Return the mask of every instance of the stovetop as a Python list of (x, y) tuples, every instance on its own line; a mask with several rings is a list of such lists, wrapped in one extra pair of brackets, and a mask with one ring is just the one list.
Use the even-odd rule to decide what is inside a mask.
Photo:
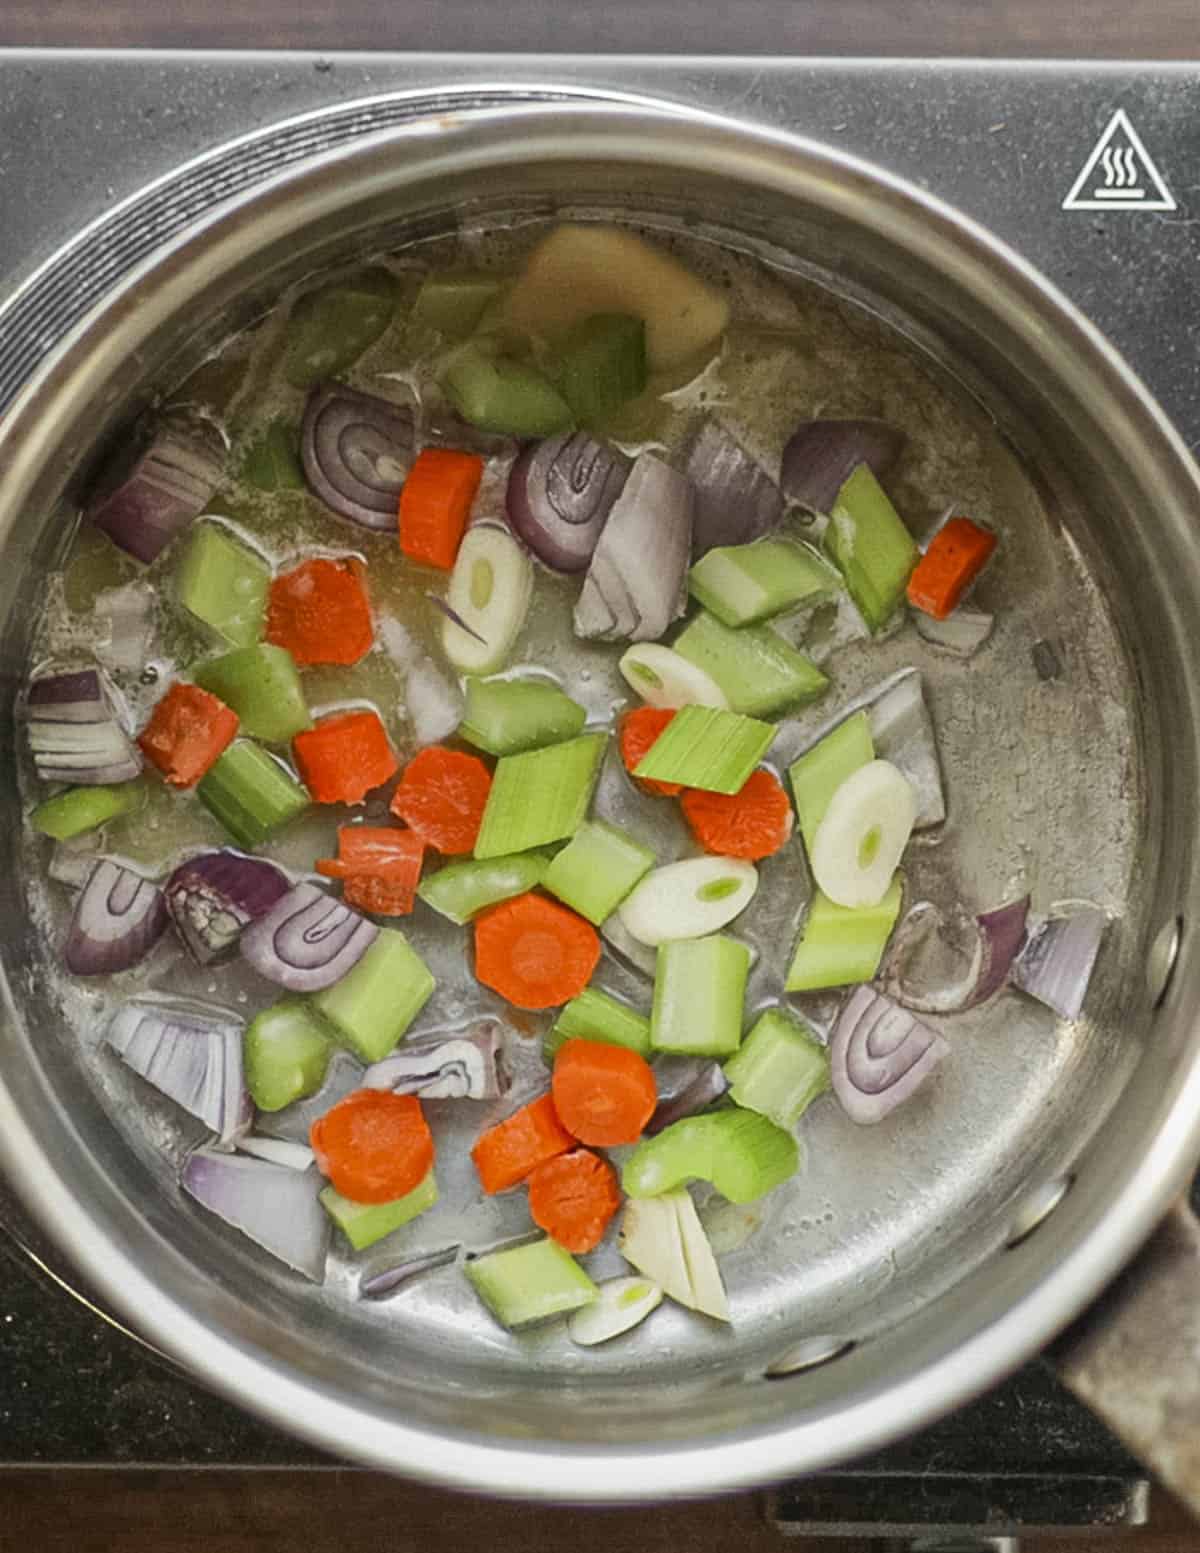
[[(1200, 66), (612, 57), (0, 52), (0, 408), (43, 351), (124, 264), (255, 171), (280, 166), (306, 149), (386, 124), (399, 95), (450, 86), (486, 96), (500, 82), (559, 92), (608, 91), (667, 99), (802, 133), (863, 155), (944, 197), (991, 228), (1047, 274), (1118, 344), (1195, 447), (1200, 441), (1200, 309), (1193, 303), (1200, 241)], [(0, 1188), (0, 1221), (16, 1233), (0, 1242), (0, 1466), (62, 1463), (319, 1467), (330, 1462), (195, 1386), (72, 1294), (81, 1287)], [(809, 1527), (869, 1523), (988, 1526), (1132, 1523), (1145, 1515), (1145, 1487), (1125, 1451), (1036, 1364), (954, 1417), (859, 1464), (785, 1488), (771, 1502), (780, 1524)], [(44, 263), (74, 240), (73, 285), (53, 289)], [(158, 191), (133, 219), (121, 202), (155, 181)], [(214, 149), (249, 135), (254, 155)]]

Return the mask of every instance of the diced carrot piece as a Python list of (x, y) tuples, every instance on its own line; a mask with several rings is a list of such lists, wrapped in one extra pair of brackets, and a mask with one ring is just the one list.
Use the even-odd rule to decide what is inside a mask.
[(552, 1086), (555, 1107), (564, 1126), (583, 1143), (601, 1148), (636, 1142), (657, 1106), (657, 1089), (653, 1070), (641, 1055), (625, 1047), (576, 1038), (566, 1041), (555, 1057)]
[(138, 742), (145, 755), (162, 772), (169, 785), (190, 788), (201, 779), (233, 740), (239, 727), (239, 717), (218, 697), (192, 684), (175, 682), (156, 705), (149, 721)]
[(320, 1117), (310, 1128), (310, 1141), (321, 1169), (338, 1192), (357, 1203), (374, 1204), (389, 1202), (414, 1190), (427, 1175), (435, 1160), (435, 1146), (418, 1097), (369, 1088), (352, 1092)]
[(483, 1187), (488, 1195), (504, 1191), (521, 1182), (542, 1163), (573, 1148), (576, 1140), (562, 1127), (550, 1095), (546, 1094), (522, 1108), (506, 1120), (483, 1133), (470, 1151)]
[(299, 665), (352, 664), (360, 660), (373, 646), (374, 634), (363, 564), (355, 557), (341, 560), (320, 557), (311, 559), (275, 579), (270, 586), (265, 635), (268, 642), (287, 649)]
[(391, 812), (401, 819), (431, 847), (445, 855), (467, 854), (474, 850), (491, 786), (491, 774), (480, 758), (439, 746), (430, 746), (418, 753), (406, 766), (391, 803)]
[(600, 939), (594, 927), (568, 908), (537, 894), (526, 893), (483, 911), (475, 921), (475, 977), (518, 1008), (534, 1010), (561, 1005), (582, 992), (594, 972), (600, 956)]
[(316, 802), (354, 804), (362, 801), (367, 792), (387, 782), (395, 773), (399, 764), (378, 714), (373, 711), (354, 711), (325, 718), (313, 728), (297, 734), (293, 740), (293, 751), (301, 777)]
[(776, 777), (763, 767), (752, 773), (738, 793), (730, 795), (689, 788), (682, 794), (681, 805), (686, 820), (697, 841), (710, 853), (754, 861), (773, 855), (783, 847), (793, 831), (793, 811), (788, 795)]
[(584, 1254), (595, 1249), (620, 1205), (621, 1196), (613, 1166), (588, 1149), (576, 1149), (540, 1164), (528, 1177), (530, 1214), (535, 1223), (572, 1254)]
[(339, 828), (339, 858), (317, 860), (315, 870), (325, 876), (343, 880), (343, 897), (346, 902), (376, 915), (393, 916), (407, 915), (412, 911), (421, 872), (425, 844), (415, 832), (396, 827), (344, 826)]
[[(675, 715), (673, 709), (642, 706), (625, 714), (620, 723), (619, 732), (619, 745), (625, 767), (631, 775)], [(677, 796), (683, 789), (680, 783), (644, 778), (635, 778), (639, 786), (647, 793), (659, 796)]]
[(945, 619), (956, 607), (966, 590), (979, 574), (995, 549), (996, 535), (965, 517), (952, 517), (936, 534), (911, 575), (907, 587), (907, 599), (915, 607), (937, 619)]
[(399, 497), (399, 533), (401, 550), (412, 560), (444, 570), (452, 570), (483, 472), (483, 459), (474, 454), (441, 448), (427, 448), (418, 455), (410, 469)]

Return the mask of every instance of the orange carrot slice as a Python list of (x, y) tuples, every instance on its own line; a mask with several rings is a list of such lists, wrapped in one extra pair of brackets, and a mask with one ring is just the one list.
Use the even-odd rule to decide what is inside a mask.
[(934, 537), (911, 575), (907, 587), (907, 596), (910, 604), (937, 619), (945, 619), (956, 607), (966, 590), (979, 574), (993, 552), (997, 542), (995, 534), (964, 517), (955, 517), (947, 521)]
[[(674, 710), (643, 706), (627, 713), (620, 721), (619, 742), (622, 758), (627, 770), (631, 775), (674, 716)], [(660, 796), (677, 796), (682, 790), (682, 784), (645, 778), (635, 779), (645, 792)]]
[(525, 893), (482, 912), (475, 922), (475, 972), (477, 979), (518, 1008), (535, 1010), (561, 1005), (581, 993), (594, 972), (600, 956), (600, 939), (593, 926), (568, 908), (537, 894)]
[(450, 449), (428, 448), (419, 454), (410, 469), (399, 497), (399, 533), (401, 549), (411, 560), (445, 570), (452, 570), (483, 471), (483, 460), (476, 455)]
[(353, 1201), (368, 1204), (386, 1203), (405, 1195), (421, 1183), (435, 1161), (434, 1143), (418, 1097), (364, 1088), (350, 1094), (319, 1118), (310, 1129), (310, 1141), (321, 1169), (338, 1192)]
[(636, 1142), (657, 1106), (657, 1090), (653, 1070), (643, 1057), (628, 1048), (576, 1038), (566, 1041), (555, 1057), (552, 1086), (555, 1107), (563, 1125), (583, 1143), (601, 1148)]
[(315, 863), (315, 870), (325, 876), (343, 880), (343, 897), (346, 902), (376, 915), (393, 916), (407, 915), (412, 911), (421, 872), (425, 844), (415, 832), (397, 827), (343, 826), (338, 830), (339, 856), (335, 859), (322, 859)]
[(368, 791), (388, 781), (398, 768), (399, 763), (392, 749), (382, 722), (375, 711), (354, 711), (325, 718), (313, 728), (297, 734), (293, 740), (293, 751), (301, 777), (313, 798), (320, 803), (359, 803)]
[(758, 861), (778, 852), (790, 837), (793, 826), (793, 811), (788, 795), (776, 777), (768, 770), (761, 768), (752, 773), (738, 793), (729, 795), (694, 789), (687, 790), (682, 794), (681, 805), (687, 824), (698, 841), (708, 853)]
[(219, 698), (195, 685), (175, 682), (156, 705), (149, 721), (138, 742), (145, 755), (162, 772), (169, 785), (190, 788), (201, 779), (233, 740), (239, 727), (239, 717)]
[(610, 1221), (620, 1205), (621, 1196), (613, 1166), (588, 1149), (576, 1149), (540, 1164), (528, 1177), (530, 1214), (535, 1223), (562, 1246), (575, 1255), (590, 1252), (599, 1244)]
[(546, 1161), (573, 1148), (576, 1143), (559, 1121), (551, 1096), (547, 1094), (525, 1106), (508, 1119), (483, 1133), (474, 1146), (471, 1153), (484, 1190), (489, 1195), (504, 1191), (524, 1180), (533, 1170)]
[(289, 650), (297, 664), (352, 664), (360, 660), (373, 646), (374, 634), (363, 564), (356, 558), (345, 559), (313, 558), (276, 578), (270, 588), (265, 635), (268, 642)]
[(418, 753), (406, 766), (390, 806), (392, 813), (402, 820), (430, 846), (446, 856), (473, 852), (491, 785), (489, 769), (478, 757), (432, 745)]

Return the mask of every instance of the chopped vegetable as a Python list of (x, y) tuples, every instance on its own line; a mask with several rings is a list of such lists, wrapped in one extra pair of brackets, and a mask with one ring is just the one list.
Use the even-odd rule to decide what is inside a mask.
[(414, 1191), (433, 1169), (435, 1145), (418, 1098), (374, 1089), (361, 1089), (344, 1098), (313, 1125), (310, 1139), (320, 1168), (340, 1194), (355, 1203), (373, 1205), (390, 1204)]
[(1108, 924), (1105, 914), (1093, 907), (1084, 908), (1049, 918), (1031, 933), (1013, 968), (1012, 979), (1015, 985), (1065, 1019), (1074, 1020), (1080, 1015), (1102, 938)]
[(287, 1166), (204, 1148), (193, 1151), (184, 1163), (180, 1179), (182, 1188), (204, 1207), (291, 1268), (318, 1284), (323, 1283), (330, 1224), (320, 1205), (317, 1194), (319, 1177), (315, 1171), (300, 1172)]
[(299, 1172), (304, 1172), (313, 1168), (316, 1162), (312, 1149), (305, 1144), (255, 1134), (238, 1138), (236, 1144), (238, 1152), (275, 1164), (282, 1165)]
[(243, 930), (240, 941), (241, 955), (260, 975), (292, 992), (314, 992), (330, 986), (357, 964), (381, 930), (313, 884), (306, 880), (296, 885), (267, 912)]
[(576, 1141), (562, 1125), (550, 1095), (546, 1094), (522, 1108), (506, 1120), (484, 1132), (470, 1151), (484, 1191), (490, 1196), (505, 1191), (523, 1181), (539, 1165), (575, 1147)]
[(959, 657), (967, 658), (973, 655), (991, 635), (995, 621), (995, 615), (958, 607), (943, 622), (919, 610), (913, 617), (918, 634), (927, 641)]
[(197, 786), (197, 796), (240, 845), (251, 847), (259, 845), (309, 807), (309, 796), (287, 769), (264, 750), (247, 740), (238, 740), (228, 747)]
[(330, 664), (350, 665), (359, 661), (374, 645), (374, 633), (363, 565), (355, 556), (343, 559), (315, 557), (276, 578), (271, 585), (265, 635), (269, 642), (290, 652), (297, 665)]
[(428, 1099), (496, 1099), (506, 1093), (510, 1082), (502, 1058), (499, 1020), (483, 1019), (467, 1030), (409, 1041), (390, 1056), (369, 1066), (363, 1078), (364, 1087), (388, 1089), (396, 1093), (413, 1093)]
[(639, 317), (614, 312), (599, 312), (581, 319), (565, 340), (559, 353), (558, 386), (577, 420), (588, 426), (600, 423), (645, 389), (647, 375), (644, 321)]
[(165, 931), (169, 919), (161, 889), (142, 876), (111, 860), (103, 859), (95, 864), (75, 904), (63, 950), (64, 963), (69, 971), (78, 976), (108, 975), (128, 969), (142, 961)]
[(512, 1331), (581, 1309), (596, 1299), (597, 1287), (567, 1252), (551, 1238), (469, 1258), (464, 1269), (477, 1294), (499, 1322)]
[(290, 490), (303, 490), (305, 482), (299, 454), (300, 430), (298, 424), (284, 417), (275, 417), (247, 447), (241, 470), (242, 479), (260, 490), (271, 492)]
[(466, 860), (446, 866), (422, 881), (416, 892), (427, 904), (454, 923), (462, 926), (486, 908), (533, 890), (542, 880), (550, 861), (547, 853), (527, 852), (507, 857), (498, 857), (484, 861)]
[(786, 980), (786, 991), (798, 992), (843, 986), (870, 980), (876, 973), (899, 914), (902, 896), (901, 880), (897, 874), (877, 905), (854, 908), (842, 908), (819, 891), (813, 897)]
[(221, 1146), (229, 1146), (251, 1128), (252, 1108), (243, 1075), (241, 1024), (223, 1011), (179, 999), (135, 999), (121, 1007), (110, 1024), (104, 1039), (130, 1068), (212, 1130)]
[(834, 791), (814, 835), (810, 851), (810, 863), (817, 886), (833, 903), (848, 908), (877, 906), (888, 891), (901, 855), (911, 834), (916, 813), (916, 795), (911, 784), (896, 767), (884, 760), (874, 760), (856, 770)]
[(406, 680), (404, 709), (411, 724), (415, 744), (420, 747), (439, 743), (455, 732), (461, 721), (464, 709), (464, 699), (460, 690), (430, 659), (411, 666)]
[(360, 393), (337, 383), (318, 384), (308, 398), (301, 430), (301, 454), (305, 478), (312, 492), (335, 513), (373, 532), (394, 532), (398, 498), (414, 453), (413, 411), (372, 395)]
[(751, 959), (749, 948), (736, 940), (718, 933), (702, 938), (671, 941), (659, 947), (651, 1021), (651, 1045), (657, 1051), (716, 1057), (732, 1055), (741, 1042), (744, 995)]
[(755, 861), (774, 855), (786, 844), (792, 833), (793, 819), (791, 804), (780, 782), (770, 771), (760, 768), (752, 772), (738, 793), (729, 795), (691, 788), (682, 795), (681, 808), (694, 837), (709, 853)]
[(568, 1334), (572, 1342), (582, 1346), (595, 1346), (623, 1334), (637, 1326), (661, 1304), (664, 1290), (644, 1277), (624, 1276), (605, 1280), (598, 1284), (598, 1296), (591, 1304), (572, 1314), (568, 1321)]
[(709, 549), (689, 572), (689, 592), (702, 606), (729, 628), (751, 625), (800, 604), (813, 604), (826, 600), (837, 591), (837, 576), (813, 549), (786, 539), (763, 539), (754, 543)]
[(147, 566), (205, 509), (224, 472), (224, 445), (216, 426), (203, 418), (179, 416), (161, 423), (146, 440), (137, 439), (106, 467), (88, 501), (83, 517), (106, 533), (114, 544)]
[(434, 1173), (431, 1168), (423, 1179), (411, 1190), (387, 1202), (364, 1204), (344, 1196), (332, 1186), (324, 1188), (319, 1195), (322, 1206), (356, 1251), (365, 1250), (434, 1206), (438, 1200), (438, 1190)]
[(620, 1205), (621, 1197), (614, 1168), (601, 1157), (587, 1149), (575, 1149), (536, 1166), (528, 1177), (529, 1207), (533, 1222), (567, 1251), (583, 1255), (595, 1249)]
[(268, 589), (271, 581), (271, 566), (262, 556), (234, 536), (222, 523), (206, 521), (193, 526), (176, 575), (176, 589), (181, 605), (231, 647), (251, 646), (262, 636)]
[(536, 680), (471, 680), (467, 684), (465, 712), (459, 732), (462, 738), (493, 755), (500, 756), (516, 754), (573, 738), (581, 732), (586, 721), (586, 710), (552, 683)]
[(824, 515), (831, 513), (842, 487), (857, 467), (865, 464), (879, 481), (890, 472), (905, 444), (905, 434), (897, 428), (878, 420), (816, 420), (802, 423), (783, 448), (781, 484), (785, 497), (811, 514)]
[(400, 766), (378, 713), (371, 710), (341, 713), (323, 719), (313, 728), (296, 734), (293, 740), (293, 751), (301, 777), (313, 798), (320, 803), (356, 804), (362, 802), (368, 792), (388, 782)]
[(600, 956), (600, 941), (592, 925), (557, 903), (534, 894), (523, 894), (486, 910), (475, 921), (475, 978), (518, 1008), (535, 1010), (559, 1005), (578, 995), (589, 982)]
[(409, 315), (410, 322), (436, 330), (448, 339), (466, 339), (474, 332), (485, 309), (498, 297), (505, 284), (504, 278), (488, 272), (460, 271), (445, 273), (431, 273), (423, 279)]
[(412, 464), (399, 497), (400, 548), (410, 560), (447, 571), (453, 568), (483, 473), (483, 460), (478, 455), (444, 448), (425, 448)]
[(645, 1058), (627, 1047), (571, 1038), (558, 1051), (554, 1060), (552, 1092), (555, 1108), (565, 1128), (583, 1143), (597, 1147), (611, 1147), (636, 1141), (657, 1106), (657, 1090), (653, 1071)]
[(675, 709), (691, 704), (722, 709), (729, 708), (724, 693), (708, 673), (669, 648), (658, 643), (640, 643), (626, 649), (617, 666), (627, 682), (650, 706)]
[(56, 840), (68, 840), (104, 825), (109, 820), (136, 809), (144, 799), (144, 790), (138, 785), (128, 784), (116, 787), (95, 786), (70, 788), (37, 805), (30, 814), (30, 822), (33, 829)]
[(454, 408), (471, 424), (484, 430), (524, 438), (548, 437), (573, 425), (572, 410), (547, 378), (531, 365), (485, 352), (477, 346), (467, 344), (453, 356), (444, 375), (443, 386)]
[(908, 580), (907, 597), (911, 605), (938, 620), (943, 620), (952, 613), (990, 559), (997, 542), (995, 534), (964, 517), (951, 517), (935, 534)]
[(761, 1198), (795, 1174), (799, 1166), (799, 1150), (793, 1135), (756, 1111), (733, 1108), (680, 1120), (654, 1137), (641, 1141), (622, 1171), (622, 1187), (631, 1198), (657, 1197), (693, 1180), (705, 1180), (730, 1201), (741, 1204)]
[(336, 1103), (363, 1086), (364, 1068), (351, 1053), (339, 1047), (330, 1054), (324, 1078), (320, 1086), (312, 1095), (296, 1101), (276, 1112), (259, 1112), (256, 1124), (259, 1132), (271, 1137), (308, 1145), (312, 1125)]
[(817, 830), (833, 795), (851, 775), (874, 760), (875, 752), (867, 712), (859, 711), (846, 718), (789, 767), (789, 775), (801, 832), (810, 855)]
[(196, 686), (176, 681), (156, 704), (149, 721), (138, 742), (145, 755), (162, 773), (169, 784), (178, 787), (192, 787), (201, 780), (236, 736), (239, 725), (238, 716), (216, 696)]
[(818, 699), (830, 686), (827, 678), (810, 659), (787, 642), (769, 626), (752, 626), (733, 631), (706, 611), (701, 611), (674, 641), (676, 652), (707, 672), (722, 690), (733, 712), (754, 716), (772, 716), (795, 704)]
[(547, 747), (499, 759), (474, 845), (475, 857), (485, 859), (529, 850), (572, 836), (584, 819), (598, 776), (607, 739), (604, 733), (587, 734)]
[(751, 903), (758, 886), (758, 873), (748, 861), (730, 858), (703, 857), (686, 859), (652, 870), (620, 906), (620, 921), (635, 940), (653, 947), (675, 940), (696, 939), (715, 932), (732, 921)]
[(661, 1286), (666, 1295), (684, 1306), (723, 1321), (729, 1321), (728, 1301), (714, 1256), (686, 1187), (654, 1198), (631, 1200), (626, 1204), (619, 1239), (620, 1253), (638, 1270)]
[(263, 1009), (245, 1029), (243, 1056), (246, 1082), (255, 1105), (260, 1111), (275, 1112), (319, 1091), (325, 1078), (334, 1044), (330, 1031), (315, 1015), (307, 1003), (297, 998), (289, 998)]
[(905, 669), (891, 677), (876, 689), (866, 707), (876, 754), (896, 766), (912, 785), (918, 799), (913, 830), (924, 830), (940, 824), (946, 819), (946, 806), (937, 745), (931, 716), (925, 700), (922, 675), (917, 669)]
[(557, 1053), (567, 1040), (577, 1038), (625, 1047), (645, 1057), (650, 1055), (650, 1026), (648, 1018), (598, 988), (589, 986), (562, 1008), (554, 1025), (543, 1041), (543, 1057), (551, 1066)]
[(774, 739), (775, 726), (737, 713), (693, 705), (680, 708), (633, 772), (640, 779), (649, 778), (720, 793), (736, 794), (741, 790)]
[(533, 567), (525, 551), (507, 530), (493, 523), (478, 523), (469, 529), (459, 549), (448, 588), (449, 613), (440, 630), (443, 650), (452, 667), (471, 675), (491, 673), (505, 665), (525, 623), (533, 588)]
[(783, 516), (784, 502), (778, 487), (727, 428), (710, 419), (703, 422), (687, 456), (686, 473), (696, 488), (696, 509), (692, 552), (701, 557), (717, 546), (740, 545), (762, 538), (778, 526)]
[[(481, 838), (493, 783), (487, 768), (477, 757), (435, 745), (419, 752), (405, 767), (390, 806), (391, 812), (405, 822), (426, 844), (446, 856), (471, 852)], [(506, 851), (526, 848), (497, 848), (489, 855), (502, 855)]]
[(724, 1071), (718, 1063), (702, 1059), (692, 1059), (692, 1065), (696, 1071), (669, 1099), (660, 1100), (653, 1116), (644, 1129), (644, 1135), (648, 1137), (656, 1136), (678, 1121), (710, 1110), (725, 1096), (729, 1087)]
[(39, 779), (93, 786), (120, 783), (136, 777), (142, 769), (141, 757), (118, 720), (105, 679), (96, 668), (76, 671), (39, 674), (29, 685), (25, 711), (30, 748)]
[(283, 648), (267, 643), (259, 643), (201, 663), (194, 670), (195, 681), (204, 689), (218, 697), (239, 716), (243, 733), (270, 743), (285, 743), (297, 733), (310, 727), (311, 721), (296, 665), (290, 653)]
[(350, 970), (313, 1000), (318, 1012), (335, 1027), (342, 1041), (366, 1063), (379, 1062), (397, 1045), (432, 994), (436, 981), (424, 961), (397, 929), (380, 928)]
[(603, 821), (584, 821), (566, 846), (556, 854), (543, 878), (543, 887), (594, 924), (599, 924), (615, 910), (655, 863), (655, 853), (620, 828)]
[(1014, 961), (1026, 941), (1029, 894), (971, 919), (961, 910), (955, 913), (954, 927), (971, 926), (971, 950), (964, 975), (954, 975), (963, 959), (957, 934), (943, 935), (944, 918), (940, 909), (921, 901), (910, 911), (894, 935), (879, 977), (880, 989), (904, 1007), (920, 1012), (951, 1013), (973, 1007), (994, 995), (1008, 981)]
[(417, 1253), (406, 1257), (401, 1261), (362, 1279), (359, 1286), (359, 1296), (369, 1300), (384, 1299), (403, 1288), (415, 1278), (450, 1265), (456, 1260), (462, 1248), (458, 1242), (433, 1251)]
[(425, 848), (424, 842), (415, 832), (394, 827), (342, 826), (338, 830), (339, 857), (320, 860), (313, 866), (319, 874), (343, 880), (343, 898), (349, 904), (376, 915), (393, 916), (407, 915), (413, 910)]
[(881, 486), (867, 465), (861, 463), (840, 488), (823, 541), (826, 551), (842, 573), (852, 599), (872, 632), (876, 632), (887, 622), (903, 598), (906, 585), (920, 555), (915, 542)]
[[(619, 742), (622, 759), (627, 771), (632, 775), (674, 717), (674, 710), (649, 706), (644, 706), (625, 714), (619, 724)], [(637, 778), (638, 784), (647, 792), (659, 796), (677, 796), (683, 789), (681, 783), (649, 780)]]
[(856, 988), (840, 1013), (832, 1034), (830, 1053), (833, 1091), (851, 1120), (862, 1125), (876, 1124), (911, 1096), (949, 1053), (949, 1046), (938, 1034), (886, 997), (865, 986)]
[(233, 954), (244, 926), (265, 914), (288, 892), (291, 883), (281, 869), (263, 859), (247, 857), (226, 848), (190, 857), (173, 871), (164, 888), (165, 901), (173, 923), (191, 957), (200, 965), (210, 965)]
[(730, 1097), (739, 1106), (762, 1114), (781, 1128), (792, 1129), (811, 1103), (831, 1086), (829, 1055), (804, 1022), (776, 1007), (760, 1015), (737, 1052), (725, 1065)]
[(586, 570), (610, 511), (625, 484), (631, 465), (627, 457), (581, 432), (563, 434), (538, 443), (531, 443), (519, 454), (511, 470), (507, 488), (506, 511), (513, 529), (538, 559), (557, 572), (574, 573)]
[(321, 378), (332, 376), (352, 365), (388, 328), (396, 308), (397, 290), (395, 278), (383, 268), (372, 268), (301, 295), (291, 307), (285, 337), (284, 376), (291, 386), (305, 389)]

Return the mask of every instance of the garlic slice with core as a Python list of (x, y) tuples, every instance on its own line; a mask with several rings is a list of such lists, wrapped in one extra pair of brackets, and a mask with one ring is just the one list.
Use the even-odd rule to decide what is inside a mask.
[(735, 858), (709, 856), (688, 859), (651, 870), (617, 909), (621, 925), (636, 941), (653, 947), (669, 941), (702, 937), (720, 931), (749, 905), (758, 887), (758, 873), (751, 863)]
[(628, 648), (619, 660), (618, 667), (623, 677), (644, 702), (654, 707), (677, 709), (686, 705), (696, 705), (728, 710), (728, 701), (724, 693), (708, 673), (672, 649), (659, 643), (638, 643)]
[(911, 783), (889, 761), (873, 760), (855, 770), (835, 791), (813, 837), (809, 856), (813, 874), (821, 891), (837, 905), (847, 908), (872, 907), (883, 899), (912, 831), (917, 811), (917, 797)]
[(568, 1321), (568, 1335), (573, 1342), (582, 1346), (593, 1346), (629, 1331), (647, 1317), (663, 1300), (663, 1290), (645, 1277), (623, 1276), (600, 1282), (598, 1296), (592, 1304), (572, 1314)]

